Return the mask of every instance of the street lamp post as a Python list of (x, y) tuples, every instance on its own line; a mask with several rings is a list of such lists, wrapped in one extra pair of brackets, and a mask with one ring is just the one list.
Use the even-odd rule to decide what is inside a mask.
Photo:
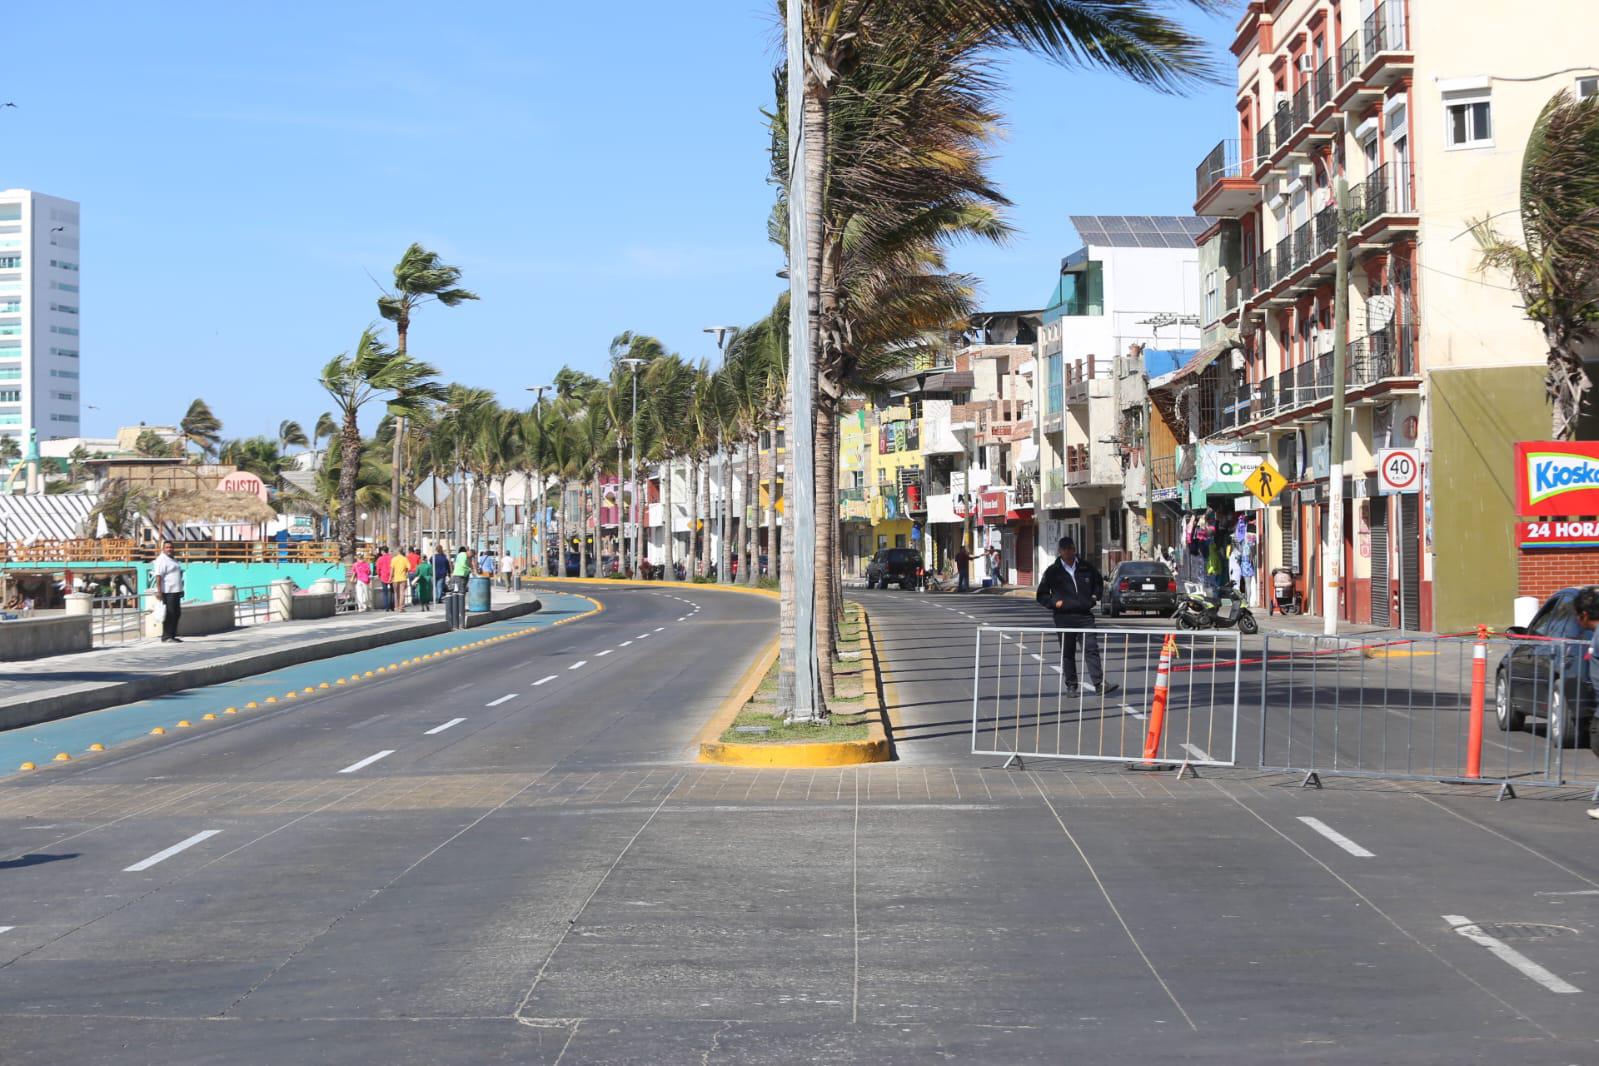
[(635, 575), (641, 572), (640, 564), (642, 556), (641, 545), (641, 518), (638, 506), (638, 425), (637, 396), (638, 368), (646, 363), (644, 359), (628, 357), (619, 361), (630, 368), (632, 380), (631, 427), (629, 432), (631, 447), (631, 457), (629, 481), (629, 516), (633, 529), (632, 547), (629, 558), (630, 569)]

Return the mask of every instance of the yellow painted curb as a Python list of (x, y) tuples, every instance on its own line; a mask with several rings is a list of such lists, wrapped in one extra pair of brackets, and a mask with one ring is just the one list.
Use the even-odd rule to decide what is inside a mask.
[(887, 762), (893, 758), (893, 746), (885, 723), (886, 715), (878, 695), (878, 670), (871, 640), (869, 619), (862, 608), (863, 710), (878, 712), (868, 726), (868, 737), (862, 740), (756, 744), (728, 744), (717, 739), (725, 732), (754, 693), (779, 653), (776, 640), (762, 653), (699, 735), (699, 762), (726, 765), (793, 769), (820, 768)]
[(591, 587), (611, 587), (660, 589), (671, 588), (694, 591), (705, 590), (753, 595), (775, 600), (781, 597), (777, 590), (744, 587), (736, 585), (698, 584), (686, 581), (651, 581), (593, 578), (549, 577), (532, 579), (535, 584), (584, 585)]
[(150, 732), (151, 735), (165, 735), (167, 730), (163, 727), (158, 726), (153, 728)]
[(56, 754), (54, 757), (53, 761), (58, 762), (62, 762), (71, 761), (71, 757), (69, 753), (63, 751)]
[(96, 742), (90, 745), (87, 750), (91, 752), (103, 752), (106, 750), (104, 744)]
[(37, 769), (36, 765), (30, 761), (25, 761), (18, 766), (19, 771), (29, 771)]
[(1372, 647), (1362, 647), (1361, 652), (1366, 659), (1392, 659), (1433, 656), (1438, 653), (1434, 650), (1418, 650), (1398, 648)]

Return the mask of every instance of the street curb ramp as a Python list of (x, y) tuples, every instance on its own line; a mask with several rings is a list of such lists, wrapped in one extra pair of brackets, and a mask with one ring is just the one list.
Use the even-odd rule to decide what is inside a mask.
[[(0, 730), (24, 727), (162, 696), (189, 689), (217, 685), (294, 666), (450, 632), (442, 614), (436, 622), (400, 630), (360, 634), (298, 644), (271, 651), (246, 653), (181, 668), (167, 673), (153, 674), (111, 683), (92, 683), (92, 687), (14, 702), (0, 707)], [(468, 629), (541, 611), (543, 604), (538, 598), (466, 616)]]
[(894, 759), (894, 748), (883, 703), (883, 691), (869, 615), (861, 607), (862, 629), (859, 646), (862, 665), (863, 712), (873, 714), (866, 739), (841, 741), (737, 744), (723, 742), (719, 739), (753, 695), (780, 652), (775, 640), (757, 657), (698, 736), (698, 762), (722, 765), (795, 769), (813, 769), (886, 762)]

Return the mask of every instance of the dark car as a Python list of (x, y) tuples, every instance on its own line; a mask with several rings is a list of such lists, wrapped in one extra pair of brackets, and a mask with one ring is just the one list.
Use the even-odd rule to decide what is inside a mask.
[(1105, 612), (1112, 617), (1130, 613), (1152, 613), (1161, 617), (1169, 617), (1175, 613), (1179, 597), (1176, 580), (1170, 569), (1164, 564), (1150, 561), (1128, 561), (1118, 565), (1107, 584), (1104, 605)]
[(923, 558), (918, 550), (906, 548), (888, 548), (877, 551), (867, 566), (867, 588), (887, 588), (890, 583), (898, 584), (901, 589), (915, 589), (920, 586), (925, 572)]
[(1574, 602), (1581, 588), (1573, 587), (1559, 590), (1546, 601), (1528, 626), (1507, 629), (1514, 644), (1495, 669), (1494, 694), (1497, 722), (1503, 732), (1523, 730), (1528, 718), (1544, 718), (1552, 742), (1571, 747), (1588, 740), (1599, 754), (1599, 732), (1592, 728), (1597, 703), (1590, 679), (1591, 664), (1587, 653), (1591, 636), (1579, 624)]

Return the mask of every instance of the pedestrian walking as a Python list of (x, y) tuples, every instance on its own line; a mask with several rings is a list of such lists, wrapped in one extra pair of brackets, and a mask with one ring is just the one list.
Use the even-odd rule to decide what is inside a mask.
[(512, 588), (513, 576), (516, 566), (516, 560), (511, 555), (507, 554), (502, 557), (500, 565), (504, 588), (509, 591)]
[(450, 560), (441, 543), (436, 545), (431, 562), (434, 594), (436, 600), (442, 601), (450, 571)]
[(970, 590), (970, 575), (972, 556), (964, 541), (958, 549), (955, 558), (955, 562), (958, 576), (957, 591), (965, 592)]
[(991, 546), (987, 550), (990, 577), (995, 587), (1003, 587), (1005, 583), (1005, 571), (1003, 566), (1001, 550), (996, 546)]
[(372, 565), (370, 561), (363, 557), (358, 558), (353, 568), (353, 576), (355, 583), (356, 603), (358, 612), (366, 612), (371, 610), (371, 597)]
[(406, 550), (406, 555), (410, 570), (414, 576), (421, 563), (422, 559), (421, 552), (414, 546)]
[[(1588, 681), (1599, 693), (1599, 677), (1596, 673), (1596, 658), (1599, 654), (1599, 591), (1594, 588), (1584, 588), (1577, 595), (1573, 604), (1579, 623), (1585, 631), (1592, 631), (1590, 648), (1583, 659)], [(1599, 806), (1587, 810), (1587, 816), (1599, 821)], [(1595, 750), (1599, 752), (1599, 741), (1595, 741)], [(1589, 727), (1599, 730), (1599, 723)]]
[(165, 540), (154, 563), (152, 577), (163, 608), (161, 642), (181, 642), (178, 633), (184, 589), (183, 567), (173, 558), (173, 543)]
[(452, 571), (453, 591), (464, 593), (471, 573), (471, 555), (469, 549), (464, 545), (458, 547)]
[(1079, 690), (1079, 677), (1076, 659), (1078, 637), (1082, 636), (1083, 656), (1090, 683), (1082, 688), (1082, 692), (1110, 694), (1119, 688), (1119, 684), (1105, 682), (1098, 638), (1091, 633), (1072, 632), (1093, 629), (1095, 625), (1094, 609), (1103, 595), (1103, 578), (1092, 564), (1079, 556), (1072, 537), (1064, 537), (1058, 542), (1057, 559), (1044, 573), (1036, 593), (1037, 603), (1051, 610), (1054, 627), (1060, 630), (1061, 666), (1064, 684), (1069, 693)]
[(409, 586), (410, 563), (407, 553), (395, 553), (390, 562), (390, 584), (391, 594), (390, 611), (404, 612), (406, 608), (406, 596)]
[(433, 600), (433, 568), (430, 561), (425, 561), (413, 572), (412, 583), (412, 602), (420, 605), (424, 611), (430, 611)]

